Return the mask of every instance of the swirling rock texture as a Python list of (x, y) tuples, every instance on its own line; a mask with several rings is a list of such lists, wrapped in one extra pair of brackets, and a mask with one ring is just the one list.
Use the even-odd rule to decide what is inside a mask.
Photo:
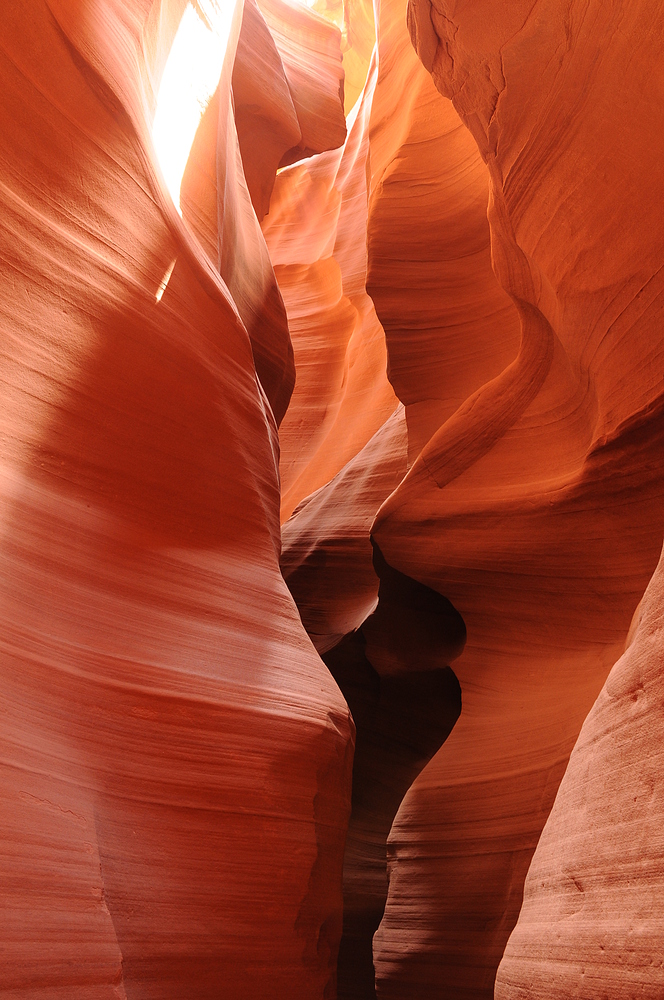
[[(544, 2), (507, 5), (415, 2), (410, 5), (410, 29), (423, 62), (466, 123), (488, 168), (492, 266), (519, 317), (522, 340), (511, 364), (471, 395), (431, 437), (376, 519), (372, 532), (388, 564), (443, 593), (464, 616), (469, 640), (456, 670), (463, 692), (463, 713), (448, 742), (406, 796), (390, 835), (390, 891), (384, 920), (374, 944), (379, 994), (385, 997), (490, 997), (499, 961), (520, 909), (524, 877), (578, 731), (621, 647), (635, 606), (655, 565), (662, 534), (662, 378), (664, 344), (660, 335), (663, 245), (659, 199), (653, 225), (643, 192), (662, 189), (660, 151), (650, 140), (652, 108), (661, 114), (661, 40), (649, 30), (650, 4)], [(513, 980), (522, 938), (516, 937), (509, 964)], [(528, 996), (528, 974), (519, 980), (521, 996)], [(597, 996), (610, 986), (596, 983)]]
[[(7, 997), (96, 998), (320, 997), (333, 995), (341, 917), (341, 866), (350, 796), (352, 726), (344, 699), (308, 640), (279, 571), (279, 496), (276, 419), (293, 369), (284, 311), (246, 186), (232, 119), (230, 83), (243, 6), (235, 5), (217, 102), (216, 203), (207, 227), (213, 246), (198, 236), (187, 204), (206, 209), (205, 165), (183, 184), (183, 223), (163, 183), (149, 132), (159, 75), (186, 4), (14, 0), (4, 7), (0, 43), (2, 332), (2, 670), (0, 994)], [(308, 93), (330, 90), (313, 68)]]
[[(663, 188), (661, 123), (664, 94), (660, 0), (381, 0), (315, 0), (313, 10), (292, 0), (8, 0), (0, 36), (0, 307), (3, 315), (0, 576), (2, 628), (0, 794), (0, 995), (28, 1000), (334, 998), (349, 1000), (489, 999), (589, 1000), (662, 995), (661, 688), (663, 575), (655, 568), (664, 530)], [(219, 33), (220, 63), (176, 192), (156, 151), (160, 88), (184, 18)]]
[[(463, 693), (463, 712), (449, 740), (406, 796), (390, 835), (390, 886), (386, 912), (373, 948), (380, 997), (491, 997), (497, 967), (520, 909), (525, 874), (581, 726), (624, 642), (629, 622), (655, 564), (662, 534), (662, 342), (658, 331), (662, 238), (659, 224), (645, 232), (642, 193), (662, 184), (656, 147), (641, 157), (647, 120), (631, 116), (627, 143), (622, 129), (628, 103), (660, 108), (657, 42), (626, 80), (613, 72), (637, 46), (646, 12), (561, 4), (479, 8), (465, 4), (411, 5), (410, 33), (441, 97), (411, 55), (400, 4), (382, 3), (378, 19), (378, 69), (369, 124), (367, 285), (386, 336), (390, 382), (404, 405), (407, 474), (379, 510), (372, 531), (381, 584), (396, 572), (449, 598), (469, 628), (466, 649), (455, 667)], [(365, 451), (303, 503), (284, 527), (283, 567), (309, 632), (324, 652), (354, 616), (365, 646), (348, 654), (349, 639), (324, 655), (351, 701), (353, 694), (344, 676), (354, 658), (357, 684), (367, 659), (377, 670), (412, 669), (401, 654), (394, 608), (405, 606), (403, 591), (368, 618), (371, 576), (365, 527), (377, 498), (350, 484), (379, 479), (389, 421)], [(352, 818), (348, 844), (356, 842)]]
[(496, 1000), (526, 996), (535, 998), (660, 997), (663, 991), (661, 903), (664, 897), (664, 869), (662, 761), (663, 730), (664, 556), (637, 611), (634, 634), (623, 657), (616, 663), (583, 726), (546, 827), (539, 842), (525, 883), (523, 908), (497, 973)]

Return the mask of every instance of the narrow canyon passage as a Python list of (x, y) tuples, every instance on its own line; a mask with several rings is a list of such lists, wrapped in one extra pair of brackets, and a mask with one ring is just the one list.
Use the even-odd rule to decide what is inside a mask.
[(0, 999), (39, 1000), (662, 1000), (664, 935), (664, 570), (660, 559), (664, 523), (664, 0), (6, 0), (0, 37), (0, 649)]

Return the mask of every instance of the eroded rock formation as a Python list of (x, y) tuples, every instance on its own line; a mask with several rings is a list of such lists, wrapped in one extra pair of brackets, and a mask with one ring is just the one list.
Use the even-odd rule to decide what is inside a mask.
[[(367, 0), (191, 0), (10, 0), (0, 37), (0, 306), (3, 318), (0, 579), (2, 634), (0, 995), (31, 1000), (328, 998), (346, 1000), (491, 999), (568, 1000), (663, 995), (659, 912), (664, 904), (661, 782), (662, 564), (650, 582), (664, 535), (664, 340), (661, 335), (664, 240), (661, 152), (663, 3), (620, 0), (381, 0), (373, 9)], [(195, 32), (191, 78), (202, 77), (203, 98), (173, 68), (187, 46), (183, 26)], [(189, 141), (175, 136), (179, 99), (200, 104)]]
[(664, 807), (662, 786), (664, 621), (664, 563), (662, 559), (640, 605), (626, 652), (613, 667), (597, 701), (585, 721), (550, 816), (537, 847), (525, 884), (523, 908), (498, 971), (495, 996), (499, 1000), (526, 996), (551, 1000), (570, 997), (660, 997), (662, 992), (661, 912), (664, 895), (664, 850), (661, 823)]
[[(519, 911), (525, 874), (579, 729), (619, 651), (661, 542), (661, 354), (657, 292), (662, 255), (661, 236), (652, 230), (637, 263), (626, 247), (638, 244), (642, 221), (637, 201), (622, 203), (593, 224), (603, 196), (608, 205), (626, 172), (624, 139), (607, 124), (615, 145), (584, 160), (585, 129), (598, 138), (612, 88), (641, 87), (641, 67), (626, 82), (589, 55), (611, 42), (616, 54), (639, 34), (638, 16), (612, 33), (618, 7), (592, 25), (569, 5), (482, 12), (412, 7), (409, 24), (426, 66), (469, 128), (462, 129), (451, 104), (441, 101), (409, 50), (399, 4), (382, 4), (378, 23), (378, 70), (369, 128), (370, 168), (367, 286), (385, 331), (390, 381), (405, 406), (408, 473), (379, 512), (372, 533), (389, 565), (448, 597), (467, 623), (469, 644), (455, 668), (462, 684), (464, 712), (446, 745), (406, 797), (390, 836), (390, 897), (374, 950), (380, 997), (491, 996), (496, 969)], [(335, 635), (332, 623), (355, 597), (359, 621), (367, 607), (351, 581), (371, 579), (357, 514), (360, 497), (348, 488), (355, 460), (326, 487), (317, 492), (285, 527), (285, 571), (312, 636)], [(642, 191), (660, 179), (655, 148), (637, 164)], [(565, 113), (575, 124), (570, 140), (558, 146)], [(638, 149), (647, 125), (633, 119), (634, 145)], [(615, 120), (622, 120), (623, 93), (610, 102)], [(586, 95), (580, 124), (574, 120), (579, 89)], [(621, 246), (624, 256), (605, 253), (606, 239)], [(578, 146), (563, 159), (559, 154), (573, 139)], [(543, 199), (541, 175), (553, 192)], [(366, 481), (370, 455), (361, 464)]]
[(275, 411), (286, 406), (292, 360), (283, 306), (244, 181), (230, 108), (230, 77), (243, 7), (234, 10), (211, 137), (205, 120), (198, 140), (216, 171), (198, 159), (199, 174), (185, 178), (182, 222), (164, 185), (150, 135), (160, 52), (172, 41), (185, 4), (40, 2), (5, 6), (0, 41), (2, 307), (2, 705), (0, 993), (11, 997), (87, 998), (280, 997), (333, 995), (341, 917), (341, 866), (350, 796), (352, 726), (345, 702), (307, 637), (279, 571), (279, 492)]
[[(640, 152), (646, 123), (636, 113), (624, 128), (623, 106), (657, 104), (659, 83), (642, 68), (659, 60), (654, 49), (633, 65), (626, 54), (646, 30), (647, 6), (554, 3), (513, 4), (508, 12), (491, 5), (412, 4), (410, 25), (423, 60), (466, 122), (489, 168), (492, 266), (520, 315), (521, 345), (513, 363), (479, 390), (433, 435), (377, 518), (373, 533), (389, 563), (445, 594), (464, 617), (470, 638), (457, 670), (464, 695), (464, 711), (448, 743), (405, 800), (391, 835), (392, 872), (388, 905), (376, 952), (381, 997), (421, 996), (435, 987), (441, 996), (491, 996), (496, 967), (520, 907), (523, 879), (579, 728), (620, 648), (638, 599), (653, 569), (662, 534), (662, 479), (657, 456), (662, 454), (662, 340), (659, 332), (662, 228), (644, 227), (640, 192), (663, 182), (658, 151)], [(422, 899), (417, 927), (407, 917), (412, 896)], [(639, 242), (638, 259), (628, 248)]]

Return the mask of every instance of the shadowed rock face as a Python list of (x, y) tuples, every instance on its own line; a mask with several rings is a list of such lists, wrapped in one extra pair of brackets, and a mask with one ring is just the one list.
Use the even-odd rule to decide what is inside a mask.
[[(464, 710), (447, 742), (404, 796), (388, 840), (389, 896), (373, 949), (379, 996), (397, 1000), (430, 996), (492, 998), (496, 971), (521, 908), (524, 879), (579, 731), (624, 643), (633, 611), (654, 568), (662, 536), (662, 350), (660, 326), (661, 228), (650, 229), (642, 215), (642, 191), (662, 188), (655, 146), (626, 163), (651, 131), (644, 119), (629, 117), (630, 145), (621, 139), (626, 101), (659, 107), (660, 76), (642, 68), (660, 64), (659, 42), (649, 39), (646, 63), (633, 64), (626, 54), (645, 30), (646, 6), (587, 5), (554, 1), (532, 5), (411, 4), (410, 30), (425, 66), (413, 59), (400, 2), (384, 2), (377, 18), (377, 69), (368, 127), (367, 287), (386, 335), (389, 380), (403, 406), (325, 486), (321, 481), (284, 526), (282, 564), (308, 629), (322, 651), (361, 623), (378, 595), (378, 578), (370, 572), (369, 532), (392, 569), (448, 598), (467, 626), (468, 642), (454, 669), (464, 693)], [(366, 631), (368, 655), (387, 666), (406, 608), (384, 600)], [(324, 411), (326, 368), (307, 365), (307, 385), (317, 387), (316, 408)], [(365, 414), (360, 407), (344, 417), (349, 433)]]
[[(390, 564), (445, 594), (464, 617), (470, 639), (456, 669), (464, 694), (464, 713), (441, 753), (407, 794), (390, 836), (390, 895), (375, 950), (380, 997), (492, 997), (495, 972), (520, 909), (522, 882), (580, 727), (615, 659), (660, 547), (662, 483), (655, 456), (662, 446), (660, 291), (663, 248), (660, 229), (644, 228), (639, 190), (661, 189), (660, 151), (641, 149), (648, 127), (636, 114), (624, 128), (621, 108), (631, 101), (643, 108), (644, 86), (657, 106), (662, 80), (643, 76), (643, 65), (660, 63), (660, 41), (648, 41), (637, 68), (626, 54), (648, 30), (646, 5), (541, 2), (503, 7), (413, 0), (409, 17), (414, 43), (440, 91), (450, 98), (478, 144), (490, 181), (489, 214), (493, 269), (520, 317), (521, 343), (513, 362), (476, 392), (430, 437), (405, 478), (380, 511), (372, 533)], [(381, 258), (371, 261), (368, 273), (388, 267)], [(417, 925), (411, 918), (413, 896), (420, 900)], [(627, 247), (639, 243), (638, 266)]]
[[(437, 649), (436, 663), (445, 664), (445, 651), (440, 639), (447, 623), (446, 615), (430, 610), (426, 622), (403, 616), (400, 625), (402, 632), (398, 642), (395, 622), (385, 635), (380, 629), (381, 595), (377, 612), (366, 621), (364, 628), (352, 634), (323, 657), (351, 709), (356, 728), (352, 805), (344, 862), (344, 921), (339, 956), (338, 997), (361, 1000), (375, 996), (372, 939), (382, 917), (387, 894), (386, 845), (388, 833), (405, 792), (450, 733), (461, 712), (461, 690), (450, 666), (435, 666), (431, 654), (425, 664), (420, 651)], [(390, 645), (389, 672), (377, 672), (368, 658), (369, 647), (363, 632), (378, 615), (379, 623), (373, 623), (373, 636), (381, 635), (381, 650)], [(436, 594), (431, 603), (437, 605)]]
[(347, 700), (357, 729), (353, 774), (352, 808), (344, 860), (344, 921), (339, 956), (338, 996), (347, 1000), (362, 1000), (375, 996), (372, 941), (381, 920), (387, 895), (387, 837), (405, 792), (450, 734), (461, 712), (461, 689), (448, 661), (459, 656), (465, 641), (465, 627), (459, 614), (442, 596), (391, 568), (374, 544), (373, 564), (380, 581), (377, 608), (361, 627), (322, 657)]
[(459, 657), (466, 642), (466, 629), (462, 618), (448, 600), (435, 591), (389, 566), (374, 541), (373, 546), (373, 565), (379, 580), (377, 609), (362, 626), (366, 656), (381, 676), (398, 675), (411, 670), (422, 672), (438, 669)]

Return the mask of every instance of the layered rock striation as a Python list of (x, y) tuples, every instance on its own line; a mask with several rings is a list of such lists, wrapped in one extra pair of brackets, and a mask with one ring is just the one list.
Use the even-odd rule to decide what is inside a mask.
[[(447, 0), (315, 0), (191, 0), (12, 0), (4, 14), (0, 59), (1, 526), (0, 995), (61, 1000), (333, 999), (584, 1000), (662, 995), (661, 680), (664, 397), (662, 168), (657, 128), (662, 114), (661, 2), (516, 0), (511, 5)], [(194, 108), (187, 139), (180, 118)]]
[[(525, 873), (581, 725), (623, 643), (633, 611), (656, 562), (662, 534), (660, 453), (662, 446), (662, 345), (659, 329), (662, 246), (660, 230), (645, 225), (640, 194), (663, 180), (654, 147), (640, 155), (646, 120), (622, 112), (627, 103), (643, 108), (657, 105), (658, 81), (643, 68), (659, 62), (651, 35), (637, 66), (627, 55), (646, 31), (646, 6), (539, 3), (503, 8), (414, 2), (408, 18), (418, 51), (440, 90), (453, 101), (487, 165), (490, 184), (489, 215), (493, 269), (519, 316), (522, 340), (512, 363), (470, 397), (429, 439), (404, 480), (379, 513), (372, 532), (389, 564), (445, 594), (464, 617), (470, 638), (457, 669), (465, 708), (449, 741), (405, 799), (391, 834), (390, 897), (375, 949), (380, 996), (492, 996), (495, 971), (519, 911)], [(410, 918), (413, 896), (420, 899), (417, 924)]]
[(664, 975), (661, 956), (661, 910), (664, 897), (664, 845), (662, 837), (662, 673), (664, 629), (664, 564), (661, 560), (638, 609), (627, 649), (612, 670), (581, 731), (551, 813), (538, 844), (525, 884), (523, 906), (498, 970), (495, 994), (497, 1000), (526, 996), (531, 998), (661, 996)]
[[(347, 706), (307, 637), (279, 570), (279, 485), (276, 417), (286, 408), (294, 373), (285, 311), (245, 181), (231, 110), (231, 77), (243, 6), (234, 6), (215, 110), (204, 119), (182, 188), (182, 220), (166, 188), (150, 127), (164, 64), (186, 4), (40, 2), (3, 9), (0, 57), (2, 396), (2, 528), (0, 545), (2, 641), (0, 993), (30, 998), (241, 998), (333, 995), (341, 920), (341, 867), (350, 796), (353, 731)], [(325, 75), (312, 73), (307, 92), (332, 101)], [(338, 141), (344, 124), (336, 82)]]
[[(387, 566), (447, 597), (466, 623), (469, 641), (455, 668), (463, 693), (463, 712), (448, 742), (404, 799), (390, 836), (390, 894), (374, 950), (379, 996), (491, 996), (497, 967), (519, 912), (526, 872), (579, 730), (623, 644), (632, 614), (654, 566), (661, 541), (661, 341), (658, 332), (658, 286), (663, 247), (655, 228), (641, 244), (640, 192), (661, 181), (655, 148), (628, 169), (626, 149), (638, 149), (647, 128), (637, 115), (630, 120), (630, 144), (610, 121), (623, 121), (622, 106), (643, 100), (641, 64), (618, 80), (611, 69), (643, 31), (644, 9), (624, 18), (618, 8), (587, 16), (581, 5), (556, 4), (482, 12), (458, 5), (411, 4), (409, 24), (419, 54), (446, 100), (441, 101), (409, 50), (401, 5), (383, 3), (377, 21), (377, 73), (369, 127), (368, 289), (385, 332), (390, 380), (404, 407), (407, 474), (378, 511), (371, 534)], [(358, 502), (348, 487), (355, 460), (311, 497), (284, 527), (284, 568), (309, 630), (327, 647), (341, 627), (358, 573)], [(397, 640), (381, 604), (366, 626), (388, 652)], [(619, 207), (605, 210), (630, 172), (632, 178)], [(648, 76), (650, 107), (656, 106), (657, 77)], [(376, 449), (362, 456), (363, 478), (378, 454)], [(371, 580), (365, 541), (362, 579)]]

